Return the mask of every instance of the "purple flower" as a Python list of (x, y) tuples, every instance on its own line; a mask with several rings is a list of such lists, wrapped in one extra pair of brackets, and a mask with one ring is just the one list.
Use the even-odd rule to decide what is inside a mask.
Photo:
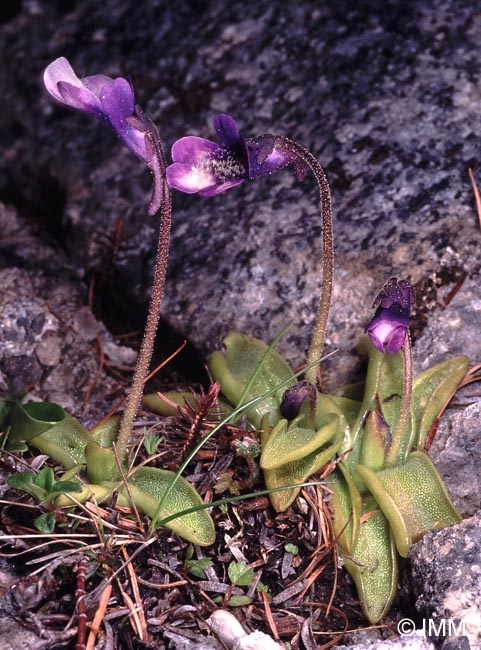
[(373, 308), (377, 308), (375, 315), (365, 330), (374, 346), (383, 354), (386, 350), (394, 355), (400, 350), (404, 343), (409, 323), (410, 308), (415, 298), (414, 291), (408, 281), (399, 281), (395, 278), (391, 278), (385, 285), (374, 301)]
[(198, 193), (202, 196), (212, 196), (225, 191), (241, 183), (245, 180), (268, 174), (283, 167), (293, 160), (293, 154), (274, 146), (268, 140), (269, 136), (263, 136), (257, 140), (245, 139), (239, 134), (236, 122), (229, 115), (219, 114), (214, 119), (214, 125), (220, 144), (195, 136), (187, 136), (176, 141), (172, 148), (173, 164), (167, 167), (167, 179), (170, 186), (186, 193)]
[(133, 88), (130, 80), (120, 77), (113, 79), (104, 75), (87, 76), (81, 79), (77, 76), (66, 58), (60, 57), (48, 65), (44, 72), (43, 79), (46, 90), (57, 101), (66, 106), (93, 116), (111, 127), (125, 145), (151, 168), (154, 178), (154, 194), (148, 211), (152, 214), (159, 208), (161, 177), (157, 131), (152, 123), (135, 103)]

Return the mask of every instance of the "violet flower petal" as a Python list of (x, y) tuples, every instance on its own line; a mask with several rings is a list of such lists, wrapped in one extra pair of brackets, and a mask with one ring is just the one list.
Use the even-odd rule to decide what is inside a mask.
[(234, 150), (243, 145), (243, 140), (239, 133), (237, 125), (235, 121), (231, 116), (224, 114), (216, 115), (213, 120), (214, 127), (221, 144), (226, 148)]
[(148, 149), (145, 140), (145, 132), (138, 129), (127, 122), (127, 118), (134, 113), (135, 103), (134, 94), (131, 84), (125, 79), (120, 77), (107, 83), (102, 87), (101, 100), (103, 112), (111, 126), (125, 145), (135, 153), (136, 155), (147, 163), (149, 163), (151, 156), (148, 155)]
[(293, 156), (287, 152), (284, 152), (275, 147), (271, 147), (271, 151), (266, 157), (261, 141), (252, 142), (248, 141), (246, 144), (247, 148), (248, 174), (250, 179), (271, 173), (286, 166), (293, 161)]
[(82, 82), (75, 73), (68, 60), (64, 57), (59, 57), (48, 65), (45, 70), (43, 76), (44, 85), (46, 89), (53, 98), (62, 103), (66, 103), (65, 102), (58, 88), (59, 82), (64, 82), (76, 87), (82, 88), (83, 86)]
[(100, 99), (87, 88), (75, 86), (65, 81), (59, 81), (57, 87), (59, 95), (63, 104), (73, 109), (92, 115), (98, 119), (102, 119), (104, 116)]
[(195, 136), (187, 136), (179, 139), (173, 144), (171, 153), (174, 163), (183, 163), (191, 165), (195, 165), (209, 162), (216, 154), (220, 149), (219, 145), (206, 139)]
[[(215, 187), (218, 181), (212, 171), (201, 165), (197, 166), (186, 163), (175, 163), (168, 166), (166, 171), (167, 175), (167, 180), (170, 186), (183, 192), (188, 194), (200, 192), (206, 192), (212, 189), (212, 194), (215, 194)], [(203, 194), (208, 196), (209, 194)]]
[(374, 346), (383, 354), (386, 350), (392, 354), (397, 353), (403, 345), (407, 334), (411, 304), (415, 298), (413, 289), (407, 281), (398, 282), (396, 278), (391, 278), (385, 285), (374, 301), (373, 306), (377, 308), (375, 315), (368, 325), (365, 330)]

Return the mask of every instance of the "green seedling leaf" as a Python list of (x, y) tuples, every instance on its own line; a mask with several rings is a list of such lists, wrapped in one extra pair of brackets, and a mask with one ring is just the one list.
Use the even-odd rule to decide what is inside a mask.
[(298, 426), (295, 419), (289, 426), (288, 420), (280, 420), (270, 434), (263, 446), (260, 462), (261, 468), (265, 470), (275, 469), (292, 462), (301, 460), (314, 452), (333, 439), (338, 432), (339, 424), (339, 417), (333, 413), (328, 413), (319, 419), (319, 430), (317, 431)]
[(228, 575), (230, 580), (233, 585), (238, 586), (246, 586), (251, 584), (255, 579), (255, 573), (250, 566), (241, 561), (234, 561), (229, 564), (228, 569)]
[(36, 484), (34, 480), (36, 476), (33, 472), (25, 471), (27, 472), (19, 472), (9, 477), (7, 481), (10, 486), (28, 493), (40, 502), (44, 501), (46, 493), (44, 489)]
[(143, 444), (147, 454), (151, 457), (157, 453), (159, 445), (163, 442), (163, 436), (159, 436), (154, 433), (148, 433), (144, 429), (143, 440)]
[(298, 546), (291, 543), (288, 543), (284, 545), (284, 547), (285, 551), (292, 554), (293, 555), (297, 555), (299, 551)]
[(49, 467), (43, 467), (35, 476), (33, 482), (47, 493), (51, 492), (52, 489), (55, 483), (55, 478), (53, 470)]
[(465, 356), (458, 356), (447, 360), (417, 375), (413, 382), (413, 388), (411, 408), (415, 422), (416, 436), (413, 446), (422, 452), (431, 427), (444, 406), (456, 391), (460, 383), (463, 379), (469, 367), (469, 359)]
[(240, 607), (250, 605), (252, 602), (252, 598), (246, 595), (232, 595), (228, 602), (228, 606), (231, 607)]
[[(274, 425), (281, 418), (279, 407), (283, 394), (288, 386), (294, 384), (295, 380), (286, 384), (293, 373), (289, 366), (278, 353), (259, 340), (243, 334), (231, 333), (224, 339), (225, 353), (217, 351), (212, 354), (208, 361), (209, 368), (215, 380), (220, 383), (222, 392), (232, 405), (236, 406), (242, 401), (248, 401), (275, 389), (278, 385), (285, 385), (247, 411), (247, 417), (254, 427), (260, 428), (263, 415), (269, 414), (270, 425)], [(246, 389), (249, 385), (253, 377), (255, 377), (246, 393)]]
[(56, 523), (55, 512), (46, 512), (41, 515), (34, 520), (34, 525), (36, 529), (43, 533), (49, 534), (53, 532), (55, 528)]
[(56, 404), (48, 402), (32, 402), (24, 405), (18, 402), (12, 408), (9, 417), (8, 422), (10, 426), (9, 440), (9, 444), (21, 441), (29, 441), (39, 435), (64, 421), (67, 416), (65, 410), (60, 406)]
[(55, 481), (53, 470), (49, 467), (45, 467), (37, 474), (30, 472), (20, 472), (9, 477), (8, 484), (12, 487), (23, 490), (42, 503), (48, 503), (55, 499), (59, 494), (70, 492), (80, 492), (81, 488), (77, 481)]
[(371, 496), (363, 505), (361, 516), (362, 517), (357, 542), (351, 553), (342, 553), (346, 568), (355, 582), (360, 602), (366, 616), (372, 625), (380, 621), (388, 612), (396, 593), (398, 573), (397, 557), (396, 548), (391, 535), (389, 523), (383, 513), (379, 509), (375, 500)]
[(203, 558), (199, 559), (193, 559), (187, 560), (186, 565), (187, 571), (191, 574), (201, 579), (207, 579), (205, 569), (213, 565), (212, 559), (208, 558)]
[(358, 466), (357, 472), (378, 503), (391, 526), (398, 551), (402, 557), (407, 557), (410, 547), (428, 531), (446, 527), (461, 521), (461, 517), (451, 502), (441, 479), (434, 465), (424, 452), (412, 452), (404, 465), (383, 470), (376, 473), (366, 467)]
[[(164, 500), (165, 495), (176, 474), (171, 471), (148, 467), (141, 467), (128, 478), (129, 488), (137, 508), (151, 517), (157, 516), (158, 526), (162, 525), (163, 519), (194, 507), (203, 507), (203, 501), (195, 489), (182, 477), (178, 477), (174, 487)], [(196, 511), (171, 520), (166, 526), (188, 541), (204, 546), (211, 545), (215, 540), (215, 528), (212, 520), (206, 509), (200, 509)], [(129, 498), (124, 486), (120, 487), (120, 493)], [(163, 502), (161, 510), (157, 514), (159, 503)]]

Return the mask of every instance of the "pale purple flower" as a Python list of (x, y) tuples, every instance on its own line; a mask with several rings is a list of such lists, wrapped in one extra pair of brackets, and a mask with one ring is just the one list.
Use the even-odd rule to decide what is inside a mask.
[(154, 193), (148, 210), (152, 214), (159, 208), (162, 176), (160, 166), (158, 144), (158, 135), (155, 127), (135, 103), (134, 91), (130, 80), (120, 77), (113, 79), (104, 75), (96, 75), (79, 78), (65, 57), (60, 57), (48, 65), (44, 72), (43, 79), (45, 87), (53, 99), (66, 106), (88, 114), (106, 123), (129, 149), (150, 167), (154, 178)]
[(236, 122), (229, 115), (221, 114), (214, 118), (214, 127), (220, 143), (194, 136), (186, 136), (176, 141), (172, 148), (172, 164), (167, 167), (167, 179), (170, 186), (186, 193), (198, 193), (202, 196), (212, 196), (230, 189), (246, 180), (270, 173), (285, 166), (294, 159), (292, 154), (270, 144), (264, 147), (263, 136), (257, 140), (245, 139), (239, 134)]
[(385, 285), (374, 301), (373, 308), (377, 308), (375, 315), (365, 330), (374, 346), (383, 354), (386, 350), (392, 354), (397, 353), (403, 345), (405, 340), (409, 323), (410, 310), (415, 298), (414, 291), (409, 282), (405, 281), (399, 281), (395, 278), (391, 278)]

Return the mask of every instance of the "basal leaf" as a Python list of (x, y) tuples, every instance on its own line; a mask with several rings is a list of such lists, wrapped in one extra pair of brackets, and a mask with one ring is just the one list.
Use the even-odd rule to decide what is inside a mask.
[[(129, 487), (136, 506), (152, 518), (156, 515), (160, 503), (176, 473), (170, 471), (148, 467), (141, 467), (128, 478)], [(185, 539), (203, 546), (211, 545), (215, 540), (215, 531), (213, 521), (205, 508), (176, 518), (165, 525)], [(177, 481), (174, 488), (164, 501), (161, 511), (158, 515), (159, 525), (163, 525), (161, 520), (186, 510), (204, 505), (203, 501), (195, 489), (181, 476)], [(128, 497), (125, 487), (120, 487), (120, 493)]]
[(391, 535), (389, 523), (373, 498), (368, 498), (362, 508), (362, 519), (356, 545), (351, 553), (342, 553), (346, 568), (355, 582), (359, 598), (365, 615), (373, 625), (380, 621), (388, 612), (396, 593), (398, 573), (397, 556), (396, 548)]
[[(231, 333), (224, 340), (225, 352), (215, 352), (210, 356), (208, 364), (214, 379), (220, 383), (222, 392), (233, 406), (237, 406), (244, 395), (244, 402), (258, 397), (286, 381), (293, 375), (291, 368), (278, 353), (273, 350), (269, 350), (268, 346), (259, 340), (243, 334)], [(260, 428), (263, 415), (269, 414), (269, 421), (272, 426), (281, 418), (279, 407), (283, 394), (288, 386), (284, 387), (252, 408), (247, 413), (248, 419), (256, 428)], [(244, 391), (255, 374), (255, 378), (246, 395)], [(296, 383), (293, 378), (292, 384)]]
[[(264, 478), (266, 486), (269, 489), (284, 487), (304, 482), (310, 476), (326, 464), (339, 451), (342, 441), (339, 441), (327, 447), (319, 449), (299, 460), (287, 463), (275, 469), (264, 470)], [(272, 492), (269, 496), (274, 509), (278, 512), (283, 512), (291, 505), (297, 496), (300, 488), (289, 488)]]
[(9, 438), (9, 442), (13, 443), (19, 441), (28, 441), (65, 420), (67, 416), (65, 410), (59, 405), (49, 402), (32, 402), (25, 404), (17, 402), (11, 410), (8, 420), (10, 427)]
[(291, 462), (300, 460), (323, 446), (337, 434), (339, 425), (339, 417), (333, 413), (327, 413), (319, 422), (319, 427), (317, 431), (298, 426), (295, 421), (289, 426), (288, 420), (280, 420), (274, 428), (263, 446), (260, 462), (261, 469), (267, 470), (274, 469)]
[(402, 557), (407, 557), (411, 545), (422, 537), (426, 531), (444, 528), (460, 521), (461, 517), (452, 504), (435, 466), (424, 452), (412, 452), (404, 465), (375, 472), (363, 466), (358, 466), (357, 472), (374, 497), (390, 523), (399, 553)]
[(46, 454), (67, 469), (73, 468), (76, 465), (80, 465), (85, 464), (86, 460), (85, 455), (85, 449), (87, 445), (92, 439), (91, 434), (76, 420), (67, 415), (62, 421), (51, 427), (43, 433), (29, 440), (29, 443), (39, 449), (42, 453)]
[(458, 356), (447, 360), (417, 375), (413, 382), (413, 388), (411, 408), (414, 418), (416, 429), (416, 438), (413, 445), (419, 450), (423, 449), (431, 426), (445, 404), (454, 394), (469, 368), (469, 359), (465, 356)]
[(336, 538), (340, 547), (347, 552), (351, 552), (356, 544), (359, 533), (362, 500), (360, 493), (354, 481), (350, 475), (345, 461), (340, 461), (337, 466), (335, 471), (329, 476), (329, 488), (331, 491), (331, 497), (330, 501), (333, 512), (333, 527)]

